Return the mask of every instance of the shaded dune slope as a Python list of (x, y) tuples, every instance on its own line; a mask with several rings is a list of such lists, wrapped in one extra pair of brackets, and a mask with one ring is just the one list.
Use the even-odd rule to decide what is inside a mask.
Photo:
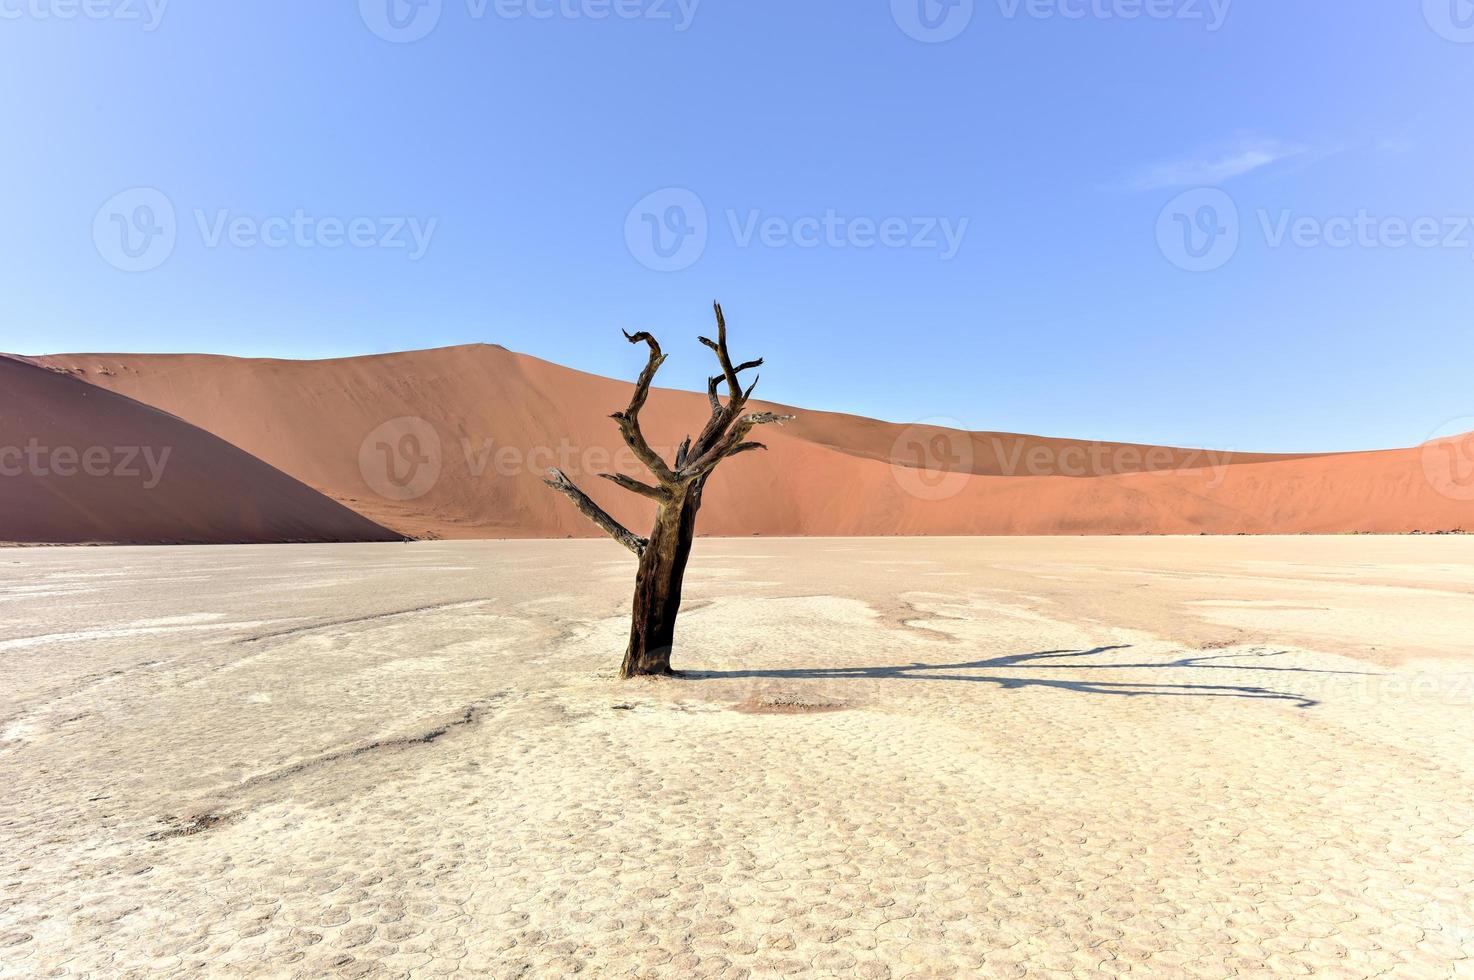
[(27, 543), (202, 543), (397, 540), (399, 536), (218, 437), (161, 410), (20, 358), (0, 358), (0, 541)]

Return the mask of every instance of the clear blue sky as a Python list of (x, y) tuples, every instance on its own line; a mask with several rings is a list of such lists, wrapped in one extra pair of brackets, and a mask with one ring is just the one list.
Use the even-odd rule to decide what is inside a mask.
[[(391, 43), (390, 0), (262, 0), (233, 4), (148, 0), (0, 0), (1, 350), (196, 351), (311, 358), (486, 341), (597, 373), (632, 376), (640, 360), (618, 329), (651, 328), (673, 354), (661, 381), (695, 388), (710, 365), (693, 337), (708, 327), (710, 299), (724, 301), (739, 355), (768, 357), (761, 392), (771, 399), (904, 421), (948, 416), (970, 427), (1258, 450), (1360, 449), (1412, 444), (1474, 409), (1474, 229), (1458, 225), (1474, 214), (1474, 42), (1457, 1), (1337, 4), (1282, 0), (1118, 0), (983, 0), (946, 9), (933, 0), (796, 3), (791, 0), (575, 0), (446, 0), (392, 11), (420, 41)], [(1180, 246), (1229, 220), (1178, 194), (1219, 187), (1239, 212), (1236, 249), (1218, 268), (1193, 273)], [(157, 268), (126, 273), (121, 234), (162, 226), (127, 190), (157, 188), (177, 218), (174, 242)], [(693, 194), (708, 218), (704, 252), (658, 259), (651, 227)], [(412, 217), (429, 233), (427, 249), (342, 245), (351, 218), (367, 243)], [(1399, 248), (1398, 225), (1432, 219), (1440, 234)], [(296, 214), (330, 223), (261, 245)], [(887, 218), (902, 245), (862, 247)], [(966, 230), (951, 257), (932, 219)], [(691, 193), (664, 197), (631, 216), (638, 201), (666, 187)], [(1143, 4), (1175, 16), (1126, 18)]]

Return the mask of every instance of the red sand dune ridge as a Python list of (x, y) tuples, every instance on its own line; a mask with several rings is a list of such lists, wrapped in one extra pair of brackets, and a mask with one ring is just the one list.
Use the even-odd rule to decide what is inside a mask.
[[(468, 537), (597, 536), (600, 532), (540, 480), (547, 465), (558, 465), (617, 518), (641, 533), (653, 512), (649, 503), (597, 478), (599, 470), (641, 474), (607, 415), (627, 404), (631, 382), (593, 376), (490, 345), (469, 346), (319, 361), (292, 361), (201, 355), (72, 354), (35, 358), (34, 362), (173, 414), (382, 525), (411, 536)], [(1409, 532), (1474, 528), (1474, 501), (1429, 476), (1425, 449), (1303, 456), (1236, 454), (899, 425), (845, 415), (757, 404), (798, 414), (797, 421), (762, 432), (770, 452), (745, 454), (722, 465), (709, 486), (701, 531), (716, 535), (1110, 534)], [(709, 414), (705, 393), (656, 390), (644, 412), (645, 430), (653, 445), (673, 448)], [(238, 479), (236, 492), (244, 501), (255, 486)]]

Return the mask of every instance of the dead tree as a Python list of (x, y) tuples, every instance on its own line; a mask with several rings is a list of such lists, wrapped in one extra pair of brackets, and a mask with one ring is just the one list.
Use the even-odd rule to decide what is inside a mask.
[[(544, 483), (569, 497), (582, 513), (639, 558), (633, 605), (630, 639), (620, 671), (621, 678), (651, 675), (673, 675), (670, 660), (686, 565), (689, 558), (705, 484), (718, 464), (730, 456), (767, 447), (746, 437), (755, 426), (788, 421), (794, 416), (763, 412), (742, 415), (758, 380), (743, 390), (738, 375), (764, 363), (759, 359), (734, 365), (728, 353), (725, 321), (719, 304), (714, 304), (718, 339), (698, 338), (715, 353), (722, 371), (707, 381), (711, 415), (695, 441), (688, 435), (677, 451), (673, 464), (669, 464), (649, 445), (640, 427), (639, 414), (647, 399), (655, 374), (665, 359), (657, 340), (647, 332), (624, 335), (632, 343), (647, 343), (650, 356), (638, 379), (629, 407), (612, 415), (628, 448), (653, 477), (653, 486), (622, 474), (598, 474), (625, 489), (655, 501), (658, 512), (649, 538), (639, 537), (618, 523), (555, 467)], [(717, 391), (725, 383), (725, 402)]]

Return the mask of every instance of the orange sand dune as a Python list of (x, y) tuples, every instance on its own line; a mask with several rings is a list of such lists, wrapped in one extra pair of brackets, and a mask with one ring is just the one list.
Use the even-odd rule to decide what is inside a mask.
[[(709, 486), (701, 531), (714, 535), (1077, 534), (1388, 532), (1474, 528), (1474, 489), (1437, 470), (1441, 460), (1423, 449), (1313, 456), (1230, 454), (899, 425), (838, 414), (795, 409), (798, 421), (761, 433), (771, 452), (747, 454), (723, 464)], [(650, 504), (596, 478), (602, 470), (640, 475), (607, 415), (628, 403), (630, 382), (593, 376), (487, 344), (310, 362), (186, 355), (61, 354), (37, 360), (184, 418), (386, 526), (421, 537), (586, 536), (600, 533), (539, 479), (550, 464), (559, 466), (618, 518), (640, 532), (651, 516)], [(699, 428), (709, 410), (703, 393), (656, 391), (645, 411), (646, 435), (669, 453), (684, 435)]]
[(0, 357), (0, 541), (28, 543), (189, 543), (394, 540), (399, 537), (211, 434), (165, 412), (26, 361)]

